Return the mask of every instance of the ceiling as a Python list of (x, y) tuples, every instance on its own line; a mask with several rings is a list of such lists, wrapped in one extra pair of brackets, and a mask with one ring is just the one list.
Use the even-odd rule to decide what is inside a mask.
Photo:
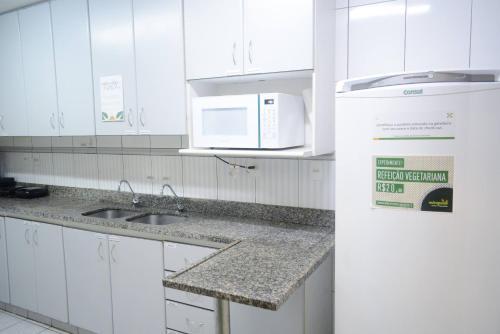
[(6, 12), (14, 9), (22, 7), (39, 2), (44, 1), (42, 0), (0, 0), (0, 13)]

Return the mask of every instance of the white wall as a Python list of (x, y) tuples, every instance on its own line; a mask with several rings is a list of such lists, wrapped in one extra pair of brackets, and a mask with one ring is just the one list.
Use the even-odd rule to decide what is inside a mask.
[(337, 0), (336, 80), (383, 74), (394, 72), (457, 69), (500, 69), (500, 40), (497, 35), (500, 30), (500, 21), (497, 16), (500, 9), (500, 1), (495, 0), (350, 0)]
[(179, 195), (194, 198), (217, 199), (244, 202), (334, 210), (334, 175), (335, 163), (331, 156), (310, 160), (284, 159), (224, 159), (244, 165), (256, 165), (255, 171), (235, 169), (212, 157), (178, 156), (178, 149), (186, 145), (187, 137), (175, 136), (100, 136), (96, 137), (0, 137), (0, 145), (3, 149), (0, 159), (2, 175), (15, 177), (18, 181), (65, 186), (111, 190), (116, 190), (121, 179), (128, 179), (136, 192), (150, 194), (159, 194), (162, 184), (170, 183)]

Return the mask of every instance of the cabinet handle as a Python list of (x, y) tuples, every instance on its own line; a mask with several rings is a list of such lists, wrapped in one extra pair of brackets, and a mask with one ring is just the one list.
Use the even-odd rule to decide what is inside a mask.
[(30, 244), (29, 235), (29, 228), (26, 228), (25, 231), (25, 240), (27, 244)]
[(253, 42), (251, 39), (249, 43), (248, 57), (250, 64), (253, 64)]
[(98, 250), (98, 254), (101, 259), (104, 260), (104, 257), (102, 253), (103, 247), (103, 243), (101, 242), (103, 241), (99, 242)]
[(50, 124), (53, 130), (54, 128), (55, 130), (54, 117), (55, 116), (53, 112), (50, 117)]
[(59, 115), (59, 124), (61, 128), (64, 128), (64, 114), (62, 111)]
[(205, 324), (203, 323), (198, 323), (198, 324), (194, 321), (193, 321), (188, 318), (186, 318), (186, 324), (188, 328), (193, 334), (196, 333), (200, 333), (202, 326), (203, 328)]
[(4, 117), (3, 115), (0, 115), (0, 127), (3, 131), (4, 129), (3, 121)]
[(38, 231), (36, 228), (34, 232), (33, 231), (32, 237), (34, 245), (38, 246)]
[(139, 115), (139, 119), (142, 126), (143, 128), (145, 125), (145, 123), (143, 118), (144, 112), (144, 108), (141, 108)]
[(237, 66), (236, 55), (236, 51), (237, 45), (235, 41), (233, 44), (232, 56), (233, 64), (233, 65)]
[(115, 256), (114, 257), (114, 253), (116, 246), (116, 244), (113, 244), (111, 248), (111, 258), (114, 263), (116, 263), (117, 262)]
[(130, 107), (127, 119), (128, 121), (129, 126), (131, 127), (133, 126), (132, 119), (132, 110)]

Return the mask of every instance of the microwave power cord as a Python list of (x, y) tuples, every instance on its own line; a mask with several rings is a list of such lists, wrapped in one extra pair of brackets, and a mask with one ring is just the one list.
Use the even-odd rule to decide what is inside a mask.
[(249, 165), (247, 166), (234, 163), (232, 163), (216, 155), (214, 155), (214, 157), (226, 164), (234, 168), (240, 168), (248, 170), (252, 170), (256, 169), (256, 166), (254, 165)]

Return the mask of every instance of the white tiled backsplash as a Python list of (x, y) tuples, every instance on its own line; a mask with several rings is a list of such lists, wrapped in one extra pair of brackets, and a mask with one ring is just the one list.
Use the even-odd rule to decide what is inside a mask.
[(176, 151), (186, 142), (186, 137), (176, 136), (150, 136), (132, 137), (108, 136), (106, 137), (38, 137), (0, 138), (0, 145), (5, 150), (1, 154), (1, 175), (15, 177), (18, 181), (65, 186), (116, 190), (121, 179), (129, 180), (134, 190), (140, 193), (159, 194), (162, 184), (169, 183), (179, 195), (194, 198), (215, 199), (266, 204), (325, 209), (334, 209), (334, 180), (335, 162), (331, 156), (308, 160), (288, 159), (224, 158), (241, 165), (256, 165), (256, 170), (235, 169), (213, 157), (179, 156)]

